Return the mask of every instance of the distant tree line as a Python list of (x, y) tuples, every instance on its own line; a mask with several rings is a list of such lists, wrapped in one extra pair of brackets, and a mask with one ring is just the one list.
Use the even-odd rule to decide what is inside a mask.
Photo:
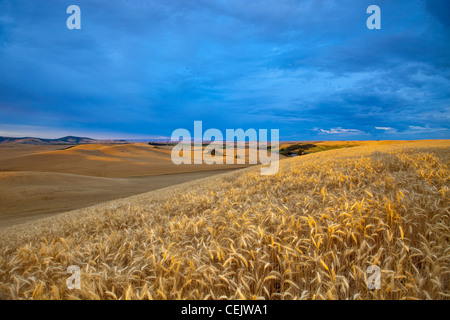
[(312, 144), (294, 144), (287, 147), (283, 148), (280, 149), (279, 153), (286, 156), (291, 156), (292, 154), (301, 155), (305, 154), (305, 152), (309, 149), (316, 147), (316, 145)]
[(169, 143), (157, 142), (148, 142), (148, 145), (157, 146), (165, 146), (170, 145)]

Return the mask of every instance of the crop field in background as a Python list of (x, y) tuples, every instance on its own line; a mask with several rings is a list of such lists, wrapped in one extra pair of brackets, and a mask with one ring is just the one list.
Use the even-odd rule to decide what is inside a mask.
[[(450, 230), (449, 181), (450, 141), (419, 141), (413, 142), (368, 144), (305, 155), (281, 161), (278, 175), (261, 176), (257, 166), (79, 210), (27, 224), (2, 229), (0, 236), (0, 296), (6, 299), (450, 299)], [(371, 264), (381, 268), (381, 289), (370, 290), (367, 285), (367, 269)], [(66, 271), (71, 264), (81, 268), (81, 289), (68, 289), (65, 282), (70, 275)]]

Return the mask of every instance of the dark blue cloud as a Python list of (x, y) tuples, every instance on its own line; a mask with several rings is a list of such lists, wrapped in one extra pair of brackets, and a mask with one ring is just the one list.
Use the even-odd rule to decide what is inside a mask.
[[(29, 135), (50, 136), (79, 133), (96, 137), (133, 137), (169, 136), (174, 129), (181, 127), (191, 129), (195, 120), (202, 120), (205, 128), (278, 128), (283, 139), (392, 139), (449, 138), (450, 72), (450, 50), (448, 13), (449, 5), (445, 0), (376, 1), (381, 8), (382, 30), (366, 29), (366, 9), (374, 1), (292, 0), (271, 1), (211, 0), (186, 1), (182, 0), (128, 1), (84, 0), (23, 1), (2, 0), (0, 7), (0, 135)], [(66, 29), (66, 8), (73, 4), (80, 5), (82, 16), (82, 30)]]
[(448, 18), (448, 12), (450, 12), (450, 4), (448, 1), (438, 0), (427, 0), (423, 2), (425, 2), (425, 6), (428, 12), (436, 18), (440, 23), (447, 28), (449, 28), (450, 26), (450, 22)]

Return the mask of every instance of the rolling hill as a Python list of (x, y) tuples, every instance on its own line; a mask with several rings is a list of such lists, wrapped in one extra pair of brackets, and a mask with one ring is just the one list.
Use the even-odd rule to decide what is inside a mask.
[[(442, 140), (365, 145), (331, 150), (283, 160), (276, 176), (261, 176), (258, 166), (186, 183), (1, 230), (0, 237), (0, 293), (7, 299), (292, 299), (450, 299), (449, 208), (449, 186), (450, 142)], [(66, 285), (67, 269), (72, 264), (81, 269), (81, 290), (69, 290)], [(370, 290), (368, 267), (377, 266), (380, 271), (380, 289)]]
[(83, 137), (69, 136), (56, 139), (49, 139), (30, 137), (17, 138), (11, 137), (0, 137), (0, 144), (7, 143), (29, 144), (32, 145), (73, 145), (95, 143), (116, 143), (114, 144), (123, 143), (130, 143), (125, 140), (99, 140)]
[[(73, 145), (64, 145), (50, 144), (44, 145), (13, 143), (0, 144), (0, 227), (17, 224), (110, 200), (150, 191), (248, 166), (249, 165), (174, 165), (171, 159), (171, 147), (155, 147), (144, 143), (124, 144), (102, 144), (96, 143)], [(69, 138), (64, 141), (75, 141)], [(78, 142), (84, 141), (78, 138)]]

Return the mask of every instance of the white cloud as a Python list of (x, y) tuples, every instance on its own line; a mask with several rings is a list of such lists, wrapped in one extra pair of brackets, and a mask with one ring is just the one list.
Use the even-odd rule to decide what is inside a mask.
[(390, 127), (375, 127), (376, 130), (382, 130), (388, 133), (396, 133), (398, 132), (397, 129)]
[(320, 135), (321, 134), (361, 134), (365, 132), (355, 129), (346, 129), (339, 127), (337, 128), (332, 128), (328, 130), (322, 129), (318, 129)]
[(416, 126), (409, 126), (409, 129), (412, 130), (418, 130), (420, 131), (429, 130), (431, 129), (427, 126), (428, 127)]
[(443, 132), (447, 132), (450, 130), (447, 128), (439, 127), (435, 127), (433, 128), (427, 125), (426, 127), (420, 126), (409, 126), (407, 130), (403, 131), (406, 133), (432, 133)]

